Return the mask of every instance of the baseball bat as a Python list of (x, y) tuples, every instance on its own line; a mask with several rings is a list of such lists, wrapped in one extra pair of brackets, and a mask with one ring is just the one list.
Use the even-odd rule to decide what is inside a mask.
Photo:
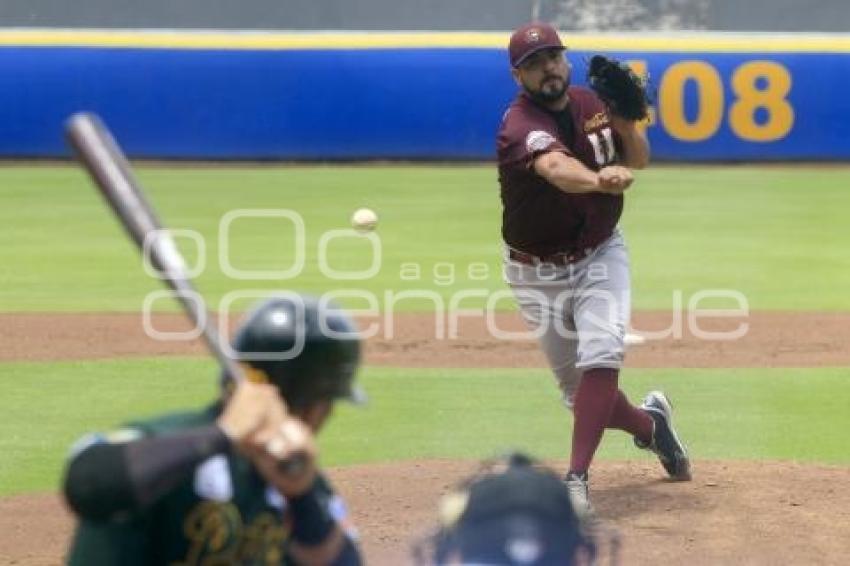
[[(72, 116), (66, 124), (66, 136), (78, 159), (89, 173), (96, 186), (119, 219), (130, 237), (144, 254), (145, 247), (149, 250), (151, 263), (161, 274), (163, 279), (174, 291), (182, 307), (190, 319), (201, 332), (205, 343), (229, 378), (237, 382), (245, 379), (243, 370), (237, 362), (225, 352), (216, 326), (212, 324), (205, 305), (188, 276), (184, 260), (171, 236), (163, 227), (134, 175), (127, 159), (108, 129), (96, 115), (89, 113), (79, 113)], [(280, 463), (281, 472), (296, 474), (306, 465), (306, 455), (297, 452)]]

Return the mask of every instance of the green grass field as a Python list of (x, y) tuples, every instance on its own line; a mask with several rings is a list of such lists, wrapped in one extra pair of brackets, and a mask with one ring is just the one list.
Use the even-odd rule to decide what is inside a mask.
[[(383, 261), (380, 272), (369, 280), (343, 283), (345, 287), (375, 292), (428, 289), (444, 297), (464, 288), (504, 289), (499, 270), (499, 201), (494, 169), (488, 166), (396, 167), (313, 167), (142, 168), (139, 175), (168, 226), (200, 231), (207, 243), (209, 266), (198, 282), (214, 309), (225, 292), (242, 289), (329, 290), (342, 285), (320, 274), (314, 254), (323, 231), (346, 227), (349, 213), (366, 205), (380, 213)], [(632, 252), (635, 309), (670, 309), (675, 291), (688, 298), (704, 287), (742, 290), (752, 309), (811, 310), (850, 310), (850, 231), (844, 218), (850, 207), (850, 168), (657, 168), (641, 173), (629, 196), (623, 223)], [(362, 373), (373, 402), (364, 410), (342, 407), (322, 439), (327, 465), (422, 457), (482, 457), (510, 447), (522, 447), (546, 458), (566, 455), (570, 421), (546, 370), (414, 370), (366, 367)], [(71, 167), (48, 165), (0, 168), (0, 312), (138, 311), (147, 292), (161, 288), (157, 281), (143, 276), (138, 255), (79, 170)], [(82, 433), (176, 408), (197, 407), (215, 394), (214, 366), (210, 360), (170, 358), (63, 363), (0, 363), (0, 494), (56, 489), (64, 456), (71, 442)], [(681, 408), (679, 426), (698, 458), (772, 458), (850, 464), (843, 433), (850, 428), (850, 369), (784, 370), (629, 370), (623, 377), (624, 386), (633, 396), (662, 385)], [(218, 223), (223, 214), (235, 208), (295, 209), (305, 219), (307, 261), (302, 275), (288, 281), (232, 281), (223, 274), (218, 261)], [(232, 262), (241, 269), (280, 269), (292, 263), (292, 226), (266, 219), (233, 224)], [(329, 255), (334, 268), (362, 269), (369, 260), (365, 238), (337, 241)], [(604, 458), (638, 458), (625, 435), (608, 435), (600, 455)], [(457, 280), (443, 286), (432, 271), (442, 263), (455, 265)], [(465, 270), (476, 262), (488, 265), (489, 277), (473, 282)], [(402, 280), (401, 270), (413, 261), (422, 267), (420, 280)], [(399, 303), (400, 309), (428, 309), (428, 303)]]
[[(383, 262), (376, 277), (344, 284), (381, 295), (385, 290), (429, 289), (445, 297), (462, 288), (502, 289), (499, 238), (500, 205), (493, 166), (438, 167), (317, 167), (216, 168), (142, 168), (139, 175), (168, 227), (196, 230), (205, 238), (208, 262), (198, 283), (214, 307), (226, 292), (236, 289), (269, 289), (330, 290), (341, 285), (320, 273), (316, 261), (319, 237), (328, 229), (348, 228), (348, 216), (356, 207), (369, 206), (379, 212)], [(850, 231), (844, 217), (850, 208), (850, 169), (689, 167), (651, 169), (641, 173), (629, 195), (623, 223), (632, 252), (635, 309), (669, 309), (677, 289), (687, 301), (698, 288), (736, 289), (746, 294), (753, 309), (850, 309), (850, 253)], [(141, 261), (80, 170), (66, 166), (0, 168), (2, 239), (0, 243), (0, 311), (135, 311), (158, 282), (141, 274)], [(292, 209), (303, 217), (306, 229), (306, 266), (297, 278), (267, 281), (234, 281), (223, 275), (218, 256), (219, 221), (226, 212), (237, 209)], [(243, 219), (232, 224), (230, 263), (242, 270), (281, 270), (293, 265), (295, 251), (293, 226), (287, 220)], [(349, 238), (329, 244), (328, 260), (333, 269), (363, 270), (373, 258), (366, 240)], [(483, 281), (469, 279), (469, 265), (485, 263), (489, 274)], [(400, 301), (398, 310), (433, 309), (429, 302)], [(411, 271), (402, 273), (413, 262), (421, 267), (418, 280)], [(194, 245), (182, 247), (193, 263)], [(454, 282), (448, 282), (449, 264), (455, 267)], [(513, 308), (508, 300), (498, 306)]]
[[(338, 406), (337, 413), (321, 438), (325, 464), (334, 465), (428, 457), (482, 458), (520, 446), (542, 457), (565, 458), (571, 423), (546, 370), (446, 370), (366, 368), (362, 381), (371, 398), (367, 407)], [(26, 363), (4, 364), (4, 394), (0, 401), (4, 435), (0, 439), (0, 495), (17, 492), (54, 489), (67, 447), (80, 435), (95, 430), (108, 430), (122, 423), (164, 411), (200, 407), (214, 395), (214, 367), (208, 360), (180, 359), (151, 360), (144, 359), (75, 363)], [(845, 433), (850, 427), (850, 389), (844, 369), (810, 370), (630, 370), (623, 375), (624, 388), (637, 398), (651, 388), (662, 387), (670, 394), (679, 410), (679, 429), (699, 458), (787, 459), (850, 464)], [(600, 458), (640, 458), (626, 434), (607, 434)]]

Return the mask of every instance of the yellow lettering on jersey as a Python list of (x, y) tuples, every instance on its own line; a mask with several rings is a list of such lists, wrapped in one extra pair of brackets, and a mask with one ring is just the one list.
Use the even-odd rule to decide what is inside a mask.
[(224, 503), (209, 501), (203, 501), (196, 506), (184, 521), (184, 532), (189, 542), (189, 550), (184, 560), (171, 566), (212, 566), (239, 563), (250, 563), (276, 565), (281, 563), (284, 544), (289, 534), (289, 529), (280, 518), (269, 512), (260, 513), (251, 524), (244, 525), (238, 508), (232, 503)]
[(210, 563), (217, 559), (221, 561), (232, 559), (236, 549), (233, 543), (242, 529), (242, 522), (240, 513), (237, 507), (231, 503), (222, 503), (211, 501), (203, 501), (192, 510), (184, 521), (184, 532), (189, 542), (189, 550), (184, 560), (172, 566), (193, 566)]
[(240, 541), (236, 562), (243, 563), (258, 562), (276, 566), (282, 562), (283, 554), (283, 546), (289, 535), (289, 529), (282, 525), (280, 519), (269, 513), (262, 513), (246, 528)]
[(609, 120), (607, 114), (603, 112), (599, 112), (590, 119), (585, 122), (584, 127), (584, 132), (589, 132), (597, 129), (604, 125), (608, 124)]

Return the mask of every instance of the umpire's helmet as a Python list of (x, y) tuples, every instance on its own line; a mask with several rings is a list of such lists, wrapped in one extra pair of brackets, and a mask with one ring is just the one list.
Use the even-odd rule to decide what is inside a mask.
[(303, 407), (320, 400), (347, 399), (358, 403), (365, 400), (365, 395), (353, 384), (360, 357), (360, 342), (356, 327), (350, 317), (332, 303), (310, 296), (292, 293), (263, 301), (250, 313), (237, 331), (232, 345), (240, 360), (249, 367), (249, 379), (258, 377), (276, 385), (287, 404), (293, 407)]
[(440, 528), (430, 541), (431, 548), (429, 557), (429, 540), (419, 550), (419, 562), (425, 564), (486, 564), (492, 566), (543, 566), (555, 564), (569, 566), (576, 563), (579, 554), (589, 557), (595, 553), (592, 541), (586, 537), (563, 483), (553, 472), (537, 465), (532, 458), (516, 452), (504, 458), (486, 463), (482, 472), (467, 480), (443, 498), (440, 507)]

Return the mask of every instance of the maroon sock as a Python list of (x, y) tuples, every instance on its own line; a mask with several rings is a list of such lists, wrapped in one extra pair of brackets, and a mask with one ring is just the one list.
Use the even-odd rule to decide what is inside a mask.
[(571, 453), (570, 472), (581, 474), (586, 473), (608, 423), (615, 403), (618, 390), (618, 369), (594, 368), (584, 372), (574, 398), (574, 422)]
[(631, 434), (644, 444), (648, 444), (651, 440), (653, 431), (653, 420), (647, 413), (632, 405), (622, 391), (618, 390), (616, 396), (616, 400), (610, 415), (607, 427), (623, 430)]

